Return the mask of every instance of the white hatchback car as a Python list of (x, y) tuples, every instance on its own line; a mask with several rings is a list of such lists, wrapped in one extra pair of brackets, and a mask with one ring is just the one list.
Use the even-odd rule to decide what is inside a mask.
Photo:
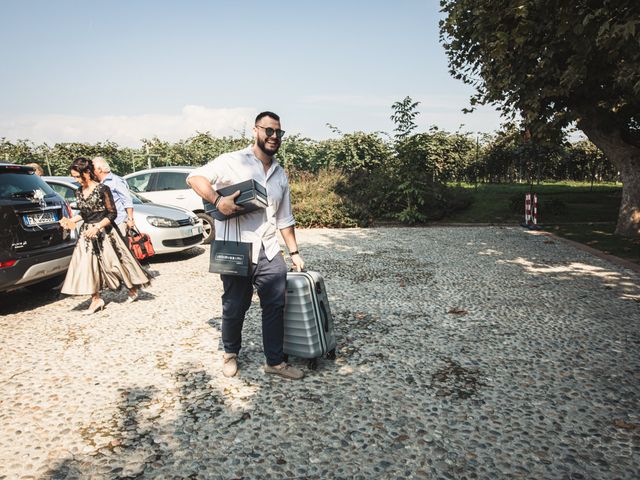
[(158, 167), (134, 172), (123, 177), (127, 182), (131, 191), (135, 192), (154, 203), (176, 206), (192, 211), (202, 220), (204, 232), (204, 243), (208, 243), (212, 240), (214, 233), (214, 219), (205, 213), (202, 198), (195, 193), (186, 183), (187, 175), (197, 167), (185, 166), (171, 166), (169, 167)]

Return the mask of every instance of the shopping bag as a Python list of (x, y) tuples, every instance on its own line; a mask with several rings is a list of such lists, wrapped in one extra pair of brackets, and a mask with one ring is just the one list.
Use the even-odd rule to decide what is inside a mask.
[(242, 242), (241, 239), (239, 221), (236, 216), (237, 240), (229, 240), (228, 231), (228, 224), (229, 220), (225, 221), (225, 226), (223, 240), (214, 240), (211, 244), (209, 272), (214, 273), (246, 277), (249, 276), (252, 262), (252, 244), (249, 242)]
[(136, 259), (141, 260), (148, 258), (156, 254), (150, 239), (149, 235), (139, 232), (135, 227), (127, 229), (127, 237), (128, 247)]

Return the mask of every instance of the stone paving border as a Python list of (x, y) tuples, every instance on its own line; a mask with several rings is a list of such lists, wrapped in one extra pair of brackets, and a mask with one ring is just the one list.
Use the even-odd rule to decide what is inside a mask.
[[(17, 292), (0, 300), (0, 479), (168, 478), (233, 479), (293, 478), (300, 479), (504, 479), (637, 479), (640, 468), (640, 278), (636, 273), (544, 235), (529, 235), (525, 229), (496, 226), (303, 230), (298, 232), (300, 248), (309, 267), (323, 273), (335, 320), (338, 359), (325, 360), (300, 383), (264, 376), (259, 311), (256, 297), (247, 317), (238, 378), (224, 379), (220, 364), (220, 280), (207, 272), (208, 247), (154, 260), (150, 266), (155, 275), (153, 283), (134, 304), (125, 304), (126, 291), (107, 294), (107, 309), (88, 318), (79, 315), (89, 300)], [(305, 360), (291, 360), (304, 368)]]
[[(528, 230), (532, 234), (537, 234), (550, 236), (559, 241), (567, 243), (575, 248), (585, 251), (596, 257), (603, 259), (611, 263), (616, 264), (640, 274), (640, 266), (638, 263), (613, 255), (604, 252), (579, 242), (559, 236), (543, 228), (540, 230)], [(458, 223), (444, 224), (437, 223), (432, 226), (443, 227), (465, 227), (469, 228), (474, 227), (516, 227), (516, 225), (510, 223), (506, 224), (486, 223)], [(592, 224), (608, 224), (611, 222), (589, 222)], [(564, 223), (565, 225), (572, 223)]]
[(623, 258), (603, 252), (602, 251), (581, 243), (562, 237), (556, 235), (548, 231), (542, 230), (541, 233), (552, 237), (557, 240), (564, 242), (576, 248), (589, 253), (594, 256), (605, 260), (609, 262), (620, 266), (640, 274), (640, 266), (639, 264)]

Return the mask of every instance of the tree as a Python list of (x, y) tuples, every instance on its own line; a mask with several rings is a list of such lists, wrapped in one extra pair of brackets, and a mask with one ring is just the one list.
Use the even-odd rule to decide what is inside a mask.
[(440, 23), (440, 36), (448, 56), (450, 70), (454, 77), (474, 86), (477, 92), (471, 99), (472, 106), (479, 104), (497, 104), (505, 116), (513, 118), (519, 115), (535, 136), (541, 132), (558, 131), (574, 123), (614, 164), (620, 172), (623, 183), (623, 192), (616, 233), (629, 236), (640, 236), (640, 44), (638, 37), (640, 26), (640, 1), (630, 0), (441, 0), (441, 7), (446, 16)]
[(567, 171), (564, 176), (573, 180), (586, 181), (590, 181), (592, 188), (595, 181), (609, 181), (616, 180), (617, 173), (613, 166), (598, 148), (591, 142), (587, 140), (581, 140), (572, 144), (565, 154), (565, 167)]
[(396, 124), (396, 128), (393, 130), (396, 132), (395, 137), (398, 142), (408, 137), (417, 126), (414, 121), (419, 113), (416, 109), (420, 102), (415, 102), (408, 96), (401, 101), (396, 102), (392, 105), (393, 113), (391, 116), (391, 120)]
[(340, 170), (348, 174), (363, 172), (370, 172), (384, 165), (387, 160), (391, 155), (390, 149), (378, 132), (367, 133), (358, 131), (351, 133), (343, 134), (341, 138), (330, 142), (330, 156), (331, 160), (329, 166)]
[(414, 120), (419, 113), (416, 109), (420, 102), (413, 102), (409, 95), (401, 101), (395, 102), (392, 106), (393, 113), (390, 118), (395, 124), (395, 158), (394, 173), (397, 177), (397, 189), (401, 197), (402, 209), (397, 215), (397, 219), (410, 224), (426, 221), (427, 217), (423, 211), (426, 195), (430, 185), (433, 181), (433, 174), (425, 168), (427, 151), (420, 139), (420, 135), (411, 135), (417, 126)]
[(116, 173), (120, 173), (119, 166), (124, 160), (120, 159), (121, 154), (118, 145), (113, 142), (107, 141), (103, 142), (99, 142), (94, 145), (76, 142), (62, 143), (57, 143), (52, 147), (46, 147), (41, 154), (46, 157), (47, 163), (47, 168), (50, 168), (53, 175), (68, 175), (70, 166), (74, 160), (79, 157), (93, 158), (95, 156), (102, 156), (106, 158)]

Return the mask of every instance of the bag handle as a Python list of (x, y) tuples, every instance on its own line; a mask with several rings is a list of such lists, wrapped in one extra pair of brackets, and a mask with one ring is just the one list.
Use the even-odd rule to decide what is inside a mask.
[[(140, 233), (136, 226), (131, 227), (127, 226), (127, 230), (126, 230), (128, 235), (131, 236), (135, 235), (139, 236), (140, 234)], [(132, 235), (129, 235), (130, 234)]]
[[(235, 216), (236, 232), (236, 238), (235, 242), (238, 246), (242, 242), (239, 216)], [(229, 223), (230, 219), (224, 221), (225, 225), (223, 239), (224, 243), (230, 242)]]
[(324, 330), (325, 332), (329, 332), (329, 316), (323, 301), (321, 300), (320, 299), (319, 304), (323, 319), (322, 323), (323, 323)]

